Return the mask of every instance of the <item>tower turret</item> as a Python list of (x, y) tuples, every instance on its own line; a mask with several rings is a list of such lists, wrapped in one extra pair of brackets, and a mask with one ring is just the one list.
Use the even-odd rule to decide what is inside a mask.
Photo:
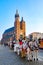
[(16, 10), (15, 19), (15, 20), (19, 20), (19, 15), (18, 10)]
[(21, 22), (23, 22), (24, 21), (22, 16)]

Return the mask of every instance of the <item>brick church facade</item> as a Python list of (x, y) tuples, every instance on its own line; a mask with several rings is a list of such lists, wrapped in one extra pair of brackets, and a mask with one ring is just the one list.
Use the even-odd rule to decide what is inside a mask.
[(14, 30), (16, 38), (17, 41), (20, 37), (21, 35), (24, 39), (26, 35), (25, 26), (25, 21), (23, 20), (23, 16), (20, 22), (19, 18), (20, 20), (19, 16), (18, 11), (16, 11), (15, 18), (14, 27), (15, 25), (15, 32)]

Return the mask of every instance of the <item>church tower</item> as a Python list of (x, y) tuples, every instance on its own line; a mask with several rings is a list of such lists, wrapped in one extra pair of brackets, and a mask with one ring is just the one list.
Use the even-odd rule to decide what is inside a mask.
[(15, 29), (14, 28), (15, 36), (16, 40), (20, 39), (21, 35), (24, 39), (26, 35), (25, 34), (25, 21), (23, 20), (23, 16), (20, 22), (19, 17), (18, 10), (16, 10), (15, 19), (14, 25)]
[(14, 24), (15, 28), (15, 32), (16, 40), (18, 40), (20, 36), (20, 24), (19, 17), (18, 10), (16, 10), (15, 19), (15, 23)]
[(21, 30), (24, 40), (26, 35), (25, 26), (25, 21), (23, 20), (23, 16), (20, 23), (21, 23)]

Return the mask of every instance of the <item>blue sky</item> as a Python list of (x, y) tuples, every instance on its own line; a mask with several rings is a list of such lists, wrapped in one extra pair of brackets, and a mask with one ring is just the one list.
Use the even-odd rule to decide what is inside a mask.
[(20, 17), (20, 21), (22, 16), (23, 16), (23, 17), (26, 22), (26, 35), (27, 35), (32, 32), (39, 32), (43, 33), (43, 0), (0, 0), (0, 40), (2, 37), (2, 35), (5, 30), (13, 26), (14, 26), (14, 21), (15, 19), (14, 16), (17, 8), (19, 13)]

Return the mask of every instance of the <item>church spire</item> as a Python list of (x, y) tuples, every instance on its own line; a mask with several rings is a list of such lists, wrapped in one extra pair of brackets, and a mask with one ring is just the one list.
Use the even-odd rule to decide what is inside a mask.
[(16, 10), (16, 14), (18, 14), (18, 10)]
[(24, 21), (22, 16), (21, 22), (23, 22)]
[(15, 18), (18, 17), (19, 17), (18, 10), (16, 10)]

